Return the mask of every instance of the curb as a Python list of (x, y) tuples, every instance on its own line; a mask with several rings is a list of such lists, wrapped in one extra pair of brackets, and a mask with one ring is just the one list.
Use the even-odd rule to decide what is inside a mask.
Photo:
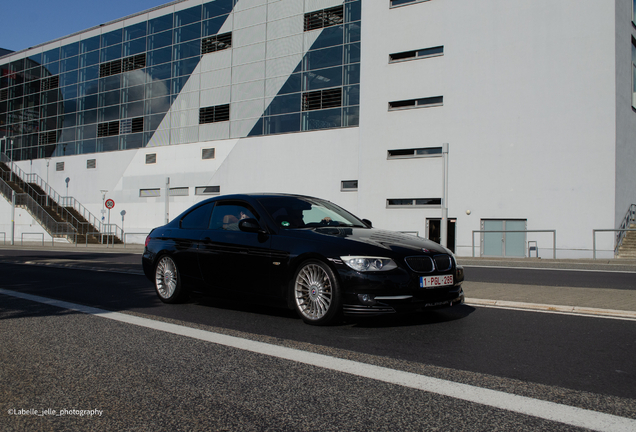
[(636, 312), (629, 311), (573, 306), (554, 305), (529, 303), (500, 300), (478, 299), (470, 299), (466, 298), (465, 304), (470, 305), (525, 310), (534, 311), (557, 312), (571, 314), (600, 317), (604, 317), (619, 318), (631, 320), (636, 320)]

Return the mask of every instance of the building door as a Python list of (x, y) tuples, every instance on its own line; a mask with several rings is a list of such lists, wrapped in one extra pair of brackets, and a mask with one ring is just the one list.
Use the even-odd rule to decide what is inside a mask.
[(504, 231), (525, 231), (527, 226), (527, 220), (482, 220), (482, 230), (487, 231), (494, 231), (491, 233), (482, 233), (481, 256), (524, 257), (525, 257), (526, 232), (501, 232)]
[[(427, 238), (437, 243), (441, 244), (441, 218), (433, 218), (431, 219), (427, 219)], [(449, 218), (447, 221), (447, 248), (450, 249), (454, 254), (455, 250), (456, 228), (456, 219)]]

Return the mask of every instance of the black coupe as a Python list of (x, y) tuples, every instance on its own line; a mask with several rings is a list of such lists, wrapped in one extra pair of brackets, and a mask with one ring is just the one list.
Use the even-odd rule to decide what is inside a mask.
[(416, 236), (372, 228), (371, 221), (358, 218), (331, 202), (307, 196), (272, 194), (246, 194), (215, 197), (198, 203), (164, 226), (155, 229), (147, 236), (142, 262), (145, 274), (155, 285), (157, 294), (164, 303), (178, 302), (189, 291), (208, 293), (214, 296), (239, 298), (244, 301), (276, 303), (295, 309), (304, 322), (317, 325), (332, 323), (344, 315), (370, 316), (435, 307), (445, 307), (463, 303), (464, 295), (461, 285), (464, 273), (451, 252), (438, 244)]

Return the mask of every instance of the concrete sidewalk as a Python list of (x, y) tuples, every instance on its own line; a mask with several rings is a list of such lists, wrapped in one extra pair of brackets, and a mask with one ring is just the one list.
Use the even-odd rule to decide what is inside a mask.
[(566, 271), (618, 272), (633, 275), (633, 290), (614, 289), (610, 286), (598, 288), (559, 286), (552, 286), (474, 282), (468, 276), (463, 285), (467, 303), (472, 305), (559, 312), (636, 319), (636, 260), (615, 259), (611, 260), (578, 260), (524, 259), (466, 258), (458, 257), (458, 263), (463, 265), (469, 274), (471, 267), (521, 268)]
[[(636, 260), (616, 259), (583, 260), (521, 258), (517, 259), (505, 258), (489, 258), (457, 257), (458, 263), (466, 267), (468, 275), (471, 267), (493, 267), (538, 269), (566, 271), (570, 270), (604, 272), (618, 272), (633, 275), (633, 290), (615, 289), (611, 287), (592, 288), (561, 286), (549, 286), (476, 282), (467, 278), (463, 285), (466, 296), (466, 302), (471, 305), (548, 311), (628, 318), (636, 320)], [(54, 245), (30, 242), (23, 245), (0, 245), (0, 249), (5, 249), (72, 252), (77, 253), (87, 252), (139, 254), (143, 253), (144, 246), (139, 244), (117, 245), (80, 245), (58, 242)]]

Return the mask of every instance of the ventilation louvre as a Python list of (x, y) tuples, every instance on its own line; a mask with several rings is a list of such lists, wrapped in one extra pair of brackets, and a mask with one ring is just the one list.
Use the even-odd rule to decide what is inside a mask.
[(120, 129), (120, 121), (111, 121), (113, 122), (98, 123), (97, 136), (102, 137), (114, 136), (119, 135)]
[(201, 39), (201, 54), (205, 54), (219, 51), (231, 48), (232, 44), (232, 32), (228, 33), (220, 34)]
[(206, 148), (202, 149), (202, 158), (203, 160), (210, 159), (214, 159), (215, 157), (215, 148)]
[(229, 103), (225, 105), (221, 105), (209, 107), (200, 108), (199, 119), (200, 124), (212, 123), (225, 121), (229, 121), (230, 117), (230, 108)]

